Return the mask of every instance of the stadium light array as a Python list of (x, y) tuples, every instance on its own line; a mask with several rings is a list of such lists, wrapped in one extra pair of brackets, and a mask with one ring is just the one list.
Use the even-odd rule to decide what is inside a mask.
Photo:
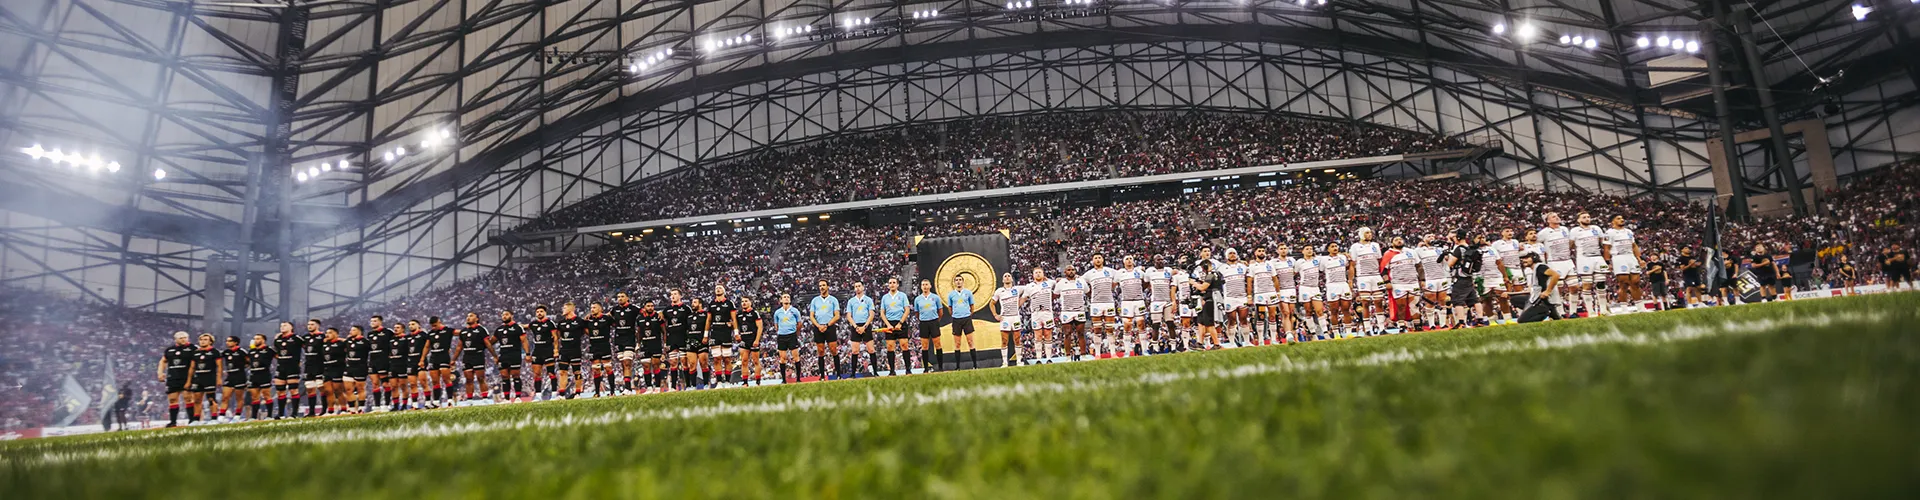
[(1017, 10), (1033, 8), (1033, 2), (1030, 0), (1023, 0), (1019, 1), (1006, 2), (1005, 7), (1008, 10)]
[(872, 21), (872, 17), (847, 18), (843, 23), (844, 29), (851, 30), (856, 29), (863, 26), (870, 25)]
[(64, 165), (70, 168), (79, 168), (84, 167), (90, 174), (104, 169), (110, 173), (117, 173), (122, 165), (116, 160), (104, 159), (99, 153), (83, 154), (78, 152), (68, 153), (59, 149), (47, 150), (41, 145), (37, 143), (20, 151), (34, 161), (47, 160), (54, 165)]
[(1580, 48), (1591, 50), (1598, 47), (1598, 41), (1597, 37), (1590, 37), (1582, 35), (1563, 35), (1559, 37), (1560, 44), (1564, 46)]
[(1872, 13), (1873, 9), (1870, 7), (1860, 4), (1853, 4), (1851, 7), (1851, 14), (1856, 21), (1864, 21), (1868, 15)]
[(165, 169), (157, 169), (153, 172), (153, 176), (156, 181), (164, 180), (167, 176)]
[(1671, 36), (1662, 34), (1650, 39), (1644, 35), (1636, 39), (1635, 47), (1644, 48), (1653, 48), (1664, 49), (1675, 52), (1697, 53), (1701, 46), (1699, 41), (1680, 36)]
[(789, 27), (783, 27), (774, 31), (776, 39), (784, 39), (788, 37), (810, 33), (814, 30), (813, 25), (804, 25)]
[[(929, 20), (938, 17), (939, 12), (938, 9), (925, 10), (915, 11), (911, 13), (911, 18), (915, 20)], [(1069, 0), (1070, 2), (1075, 0)]]
[(1063, 3), (1066, 5), (1076, 5), (1089, 6), (1094, 4), (1094, 0), (1065, 0)]
[(627, 67), (630, 73), (639, 73), (665, 61), (672, 56), (672, 48), (664, 48), (659, 51), (647, 55), (637, 62), (631, 64)]

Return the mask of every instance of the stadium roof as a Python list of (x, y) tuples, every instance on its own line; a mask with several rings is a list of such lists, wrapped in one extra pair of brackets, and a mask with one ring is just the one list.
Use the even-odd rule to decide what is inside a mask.
[[(667, 2), (629, 0), (457, 1), (453, 0), (202, 2), (159, 0), (51, 0), (0, 5), (0, 181), (0, 207), (77, 225), (221, 248), (250, 239), (258, 248), (276, 239), (274, 225), (285, 212), (303, 244), (386, 216), (467, 183), (521, 155), (623, 116), (710, 89), (832, 70), (1050, 47), (1077, 47), (1165, 40), (1202, 40), (1335, 48), (1410, 60), (1681, 116), (1711, 112), (1695, 85), (1654, 87), (1647, 70), (1696, 60), (1705, 4), (1675, 0), (1507, 0), (1081, 1), (852, 1), (726, 0)], [(1757, 40), (1769, 81), (1800, 93), (1846, 70), (1834, 86), (1861, 85), (1911, 67), (1918, 48), (1909, 37), (1920, 11), (1903, 0), (1882, 0), (1857, 7), (1832, 0), (1782, 0), (1730, 6), (1756, 14)], [(247, 239), (248, 197), (264, 198)], [(1858, 7), (1884, 11), (1855, 20)], [(1645, 46), (1662, 39), (1683, 41), (1668, 47)]]

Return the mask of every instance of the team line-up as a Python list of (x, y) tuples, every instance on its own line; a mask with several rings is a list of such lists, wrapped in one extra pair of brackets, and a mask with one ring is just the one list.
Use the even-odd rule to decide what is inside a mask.
[[(613, 395), (936, 370), (945, 358), (958, 367), (980, 366), (974, 339), (976, 303), (999, 325), (1003, 365), (1308, 341), (1558, 318), (1576, 314), (1610, 314), (1643, 300), (1642, 276), (1664, 295), (1667, 277), (1658, 260), (1644, 270), (1632, 230), (1617, 216), (1601, 229), (1583, 212), (1570, 227), (1556, 214), (1545, 215), (1545, 226), (1516, 239), (1512, 228), (1493, 235), (1456, 231), (1444, 239), (1430, 233), (1410, 248), (1399, 236), (1384, 245), (1362, 227), (1351, 244), (1259, 247), (1246, 259), (1231, 247), (1217, 260), (1209, 247), (1171, 262), (1163, 255), (1148, 263), (1127, 255), (1116, 268), (1096, 253), (1084, 273), (1069, 264), (1058, 279), (1035, 267), (1024, 285), (1007, 272), (990, 298), (978, 301), (968, 276), (955, 276), (950, 291), (939, 295), (924, 278), (910, 295), (894, 277), (876, 301), (858, 281), (843, 301), (824, 279), (803, 312), (786, 293), (766, 310), (718, 285), (705, 301), (671, 290), (664, 302), (634, 303), (626, 292), (617, 293), (611, 306), (590, 302), (584, 317), (570, 301), (554, 317), (545, 305), (534, 306), (531, 321), (519, 322), (513, 311), (501, 311), (491, 330), (478, 312), (468, 312), (457, 331), (437, 317), (391, 325), (380, 315), (344, 331), (309, 320), (304, 336), (284, 321), (275, 336), (229, 337), (221, 350), (211, 334), (201, 334), (195, 346), (182, 331), (163, 355), (157, 375), (167, 383), (170, 427), (184, 407), (191, 423), (409, 409), (558, 397)], [(1698, 294), (1698, 270), (1688, 265), (1685, 283)], [(948, 341), (941, 343), (943, 325), (952, 327)]]

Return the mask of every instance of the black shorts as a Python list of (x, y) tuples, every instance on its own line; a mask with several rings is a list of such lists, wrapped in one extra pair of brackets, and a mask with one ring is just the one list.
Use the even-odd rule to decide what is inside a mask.
[(784, 351), (788, 351), (797, 350), (800, 345), (799, 339), (797, 334), (791, 334), (787, 335), (776, 335), (776, 345), (779, 350)]
[(522, 353), (510, 351), (499, 351), (496, 361), (500, 370), (517, 370), (521, 368), (523, 363), (523, 358)]
[(1912, 274), (1911, 269), (1905, 268), (1898, 269), (1884, 269), (1885, 273), (1888, 277), (1888, 282), (1906, 282), (1912, 280)]
[(733, 334), (730, 332), (723, 333), (716, 332), (708, 334), (707, 338), (708, 345), (723, 346), (733, 343)]
[(1698, 288), (1703, 286), (1703, 283), (1698, 275), (1683, 275), (1682, 279), (1684, 287), (1693, 288)]
[(838, 340), (833, 330), (833, 326), (829, 325), (830, 326), (814, 329), (813, 342), (817, 344), (834, 342)]
[(280, 380), (296, 380), (300, 378), (300, 372), (296, 366), (292, 366), (282, 369), (276, 367), (274, 378)]
[(973, 319), (969, 318), (954, 318), (952, 322), (953, 333), (956, 335), (970, 335), (974, 333)]
[(759, 339), (756, 334), (748, 333), (741, 334), (742, 349), (751, 350), (759, 350), (761, 344)]
[(224, 379), (223, 386), (230, 388), (244, 388), (248, 387), (248, 381), (244, 373), (227, 373)]
[(534, 365), (551, 365), (558, 361), (557, 355), (551, 351), (545, 350), (542, 350), (530, 357)]
[(341, 382), (345, 378), (346, 374), (344, 369), (328, 369), (325, 374), (325, 382)]
[(476, 352), (463, 354), (462, 359), (462, 365), (464, 370), (485, 370), (485, 354)]
[(572, 372), (573, 371), (578, 371), (581, 363), (569, 361), (563, 361), (556, 364), (558, 365), (555, 367), (559, 370)]
[(704, 352), (708, 347), (706, 339), (700, 336), (688, 336), (681, 345), (677, 346), (678, 350), (685, 352)]
[(193, 377), (188, 387), (189, 392), (204, 393), (214, 392), (217, 389), (215, 377), (209, 376)]
[(940, 335), (939, 322), (938, 318), (933, 320), (920, 320), (918, 324), (918, 336), (923, 339), (937, 339)]
[(856, 342), (872, 342), (875, 338), (874, 332), (873, 330), (874, 326), (870, 324), (863, 332), (861, 329), (849, 327), (851, 334), (851, 339)]
[(452, 367), (452, 359), (450, 353), (442, 353), (444, 354), (433, 355), (429, 357), (428, 366), (433, 369), (446, 369)]
[(250, 372), (248, 378), (248, 387), (256, 389), (268, 389), (272, 387), (272, 379), (271, 374), (264, 370)]
[(1477, 303), (1478, 299), (1473, 278), (1465, 278), (1455, 277), (1452, 282), (1449, 294), (1449, 301), (1450, 305), (1459, 306), (1471, 306)]
[(657, 338), (645, 339), (641, 341), (641, 352), (644, 357), (649, 357), (656, 358), (662, 356), (665, 352), (664, 345), (661, 339)]
[(591, 359), (596, 360), (609, 360), (613, 359), (614, 351), (611, 344), (603, 343), (599, 344), (591, 345), (589, 350), (591, 355)]
[(583, 361), (583, 352), (575, 350), (577, 351), (563, 351), (560, 355), (559, 361), (565, 363), (572, 363), (577, 364)]
[(885, 335), (888, 340), (904, 340), (909, 338), (911, 334), (908, 330), (906, 321), (904, 319), (896, 323), (896, 328)]
[(183, 392), (187, 390), (188, 386), (188, 379), (183, 377), (179, 378), (169, 377), (166, 381), (167, 392), (172, 393)]
[(371, 374), (385, 376), (390, 374), (388, 358), (381, 354), (374, 354), (368, 359), (368, 363)]
[(317, 369), (315, 370), (309, 370), (305, 372), (304, 377), (300, 380), (307, 381), (323, 380), (326, 372), (322, 369)]
[(613, 346), (616, 352), (636, 351), (638, 346), (637, 339), (632, 331), (624, 334), (616, 333), (613, 340)]
[(364, 381), (368, 379), (369, 371), (366, 366), (362, 365), (356, 366), (350, 365), (345, 372), (345, 376), (360, 381)]

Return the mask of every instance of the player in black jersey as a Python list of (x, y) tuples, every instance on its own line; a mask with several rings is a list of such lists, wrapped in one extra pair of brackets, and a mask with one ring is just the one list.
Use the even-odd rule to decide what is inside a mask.
[(524, 360), (527, 335), (525, 328), (514, 321), (513, 312), (503, 310), (500, 314), (501, 325), (494, 334), (495, 342), (491, 345), (489, 350), (493, 355), (498, 368), (501, 384), (499, 393), (501, 398), (514, 399), (525, 397), (522, 386), (522, 380), (520, 373)]
[(338, 329), (330, 327), (326, 329), (323, 345), (320, 349), (325, 385), (326, 406), (323, 411), (327, 415), (336, 415), (345, 410), (344, 393), (345, 368), (347, 353), (346, 344)]
[[(481, 323), (477, 313), (469, 312), (465, 316), (466, 327), (460, 331), (459, 342), (463, 372), (465, 400), (470, 401), (489, 399), (486, 380), (486, 353), (490, 351), (491, 334)], [(478, 390), (478, 399), (475, 398)]]
[(635, 376), (634, 367), (634, 360), (638, 353), (636, 330), (641, 308), (633, 304), (629, 295), (625, 292), (616, 293), (615, 305), (608, 311), (613, 320), (613, 343), (620, 376), (619, 384), (623, 391), (629, 393), (635, 390), (634, 383)]
[(429, 336), (418, 320), (409, 320), (406, 340), (403, 345), (407, 361), (406, 376), (402, 381), (407, 389), (404, 393), (406, 409), (418, 409), (423, 407), (428, 399), (426, 366), (428, 365)]
[(740, 357), (742, 370), (745, 371), (745, 380), (758, 386), (762, 381), (762, 360), (760, 344), (764, 332), (759, 312), (755, 309), (753, 301), (749, 297), (743, 296), (739, 298), (739, 307), (735, 315), (737, 326), (737, 334), (741, 350)]
[(664, 354), (664, 342), (665, 322), (664, 317), (657, 309), (654, 301), (648, 301), (635, 322), (642, 361), (642, 387), (649, 392), (661, 389), (660, 377), (662, 358)]
[(394, 332), (386, 327), (382, 316), (374, 315), (369, 318), (369, 330), (367, 334), (369, 345), (368, 361), (369, 373), (366, 385), (370, 393), (371, 407), (377, 410), (387, 408), (390, 403), (389, 397), (391, 393), (391, 356)]
[(157, 378), (165, 384), (169, 418), (168, 427), (176, 427), (180, 408), (187, 398), (186, 392), (192, 361), (193, 349), (189, 341), (189, 334), (184, 331), (174, 332), (174, 344), (165, 349), (157, 369)]
[(591, 361), (591, 375), (595, 384), (594, 391), (595, 396), (610, 395), (613, 391), (613, 365), (614, 353), (611, 338), (614, 319), (606, 314), (603, 305), (597, 301), (589, 304), (589, 314), (586, 319), (588, 330), (587, 340), (589, 357)]
[(430, 404), (434, 407), (446, 406), (453, 397), (455, 382), (452, 375), (452, 355), (458, 335), (454, 330), (446, 326), (438, 316), (431, 316), (429, 320), (430, 328), (422, 340), (426, 343), (427, 354), (423, 366), (425, 373), (423, 384), (431, 394)]
[(294, 333), (293, 323), (284, 320), (279, 326), (279, 331), (273, 341), (273, 350), (275, 354), (275, 374), (272, 381), (276, 394), (273, 418), (278, 419), (290, 417), (288, 409), (291, 404), (297, 411), (297, 398), (300, 382), (300, 364), (303, 351), (304, 339)]
[(724, 285), (715, 285), (713, 298), (708, 303), (704, 320), (707, 334), (709, 363), (707, 374), (718, 379), (708, 381), (708, 386), (730, 384), (732, 377), (732, 361), (735, 345), (739, 343), (737, 309)]
[(349, 413), (361, 413), (366, 404), (365, 382), (369, 376), (370, 341), (365, 335), (365, 331), (360, 325), (352, 325), (346, 343), (346, 360), (345, 375), (343, 379), (345, 404)]
[(669, 370), (663, 388), (671, 390), (681, 387), (691, 387), (691, 379), (687, 369), (688, 365), (684, 349), (688, 342), (689, 332), (693, 327), (693, 309), (683, 301), (681, 291), (672, 288), (669, 292), (669, 304), (660, 312), (664, 322), (665, 343), (668, 352)]
[(275, 354), (265, 335), (255, 334), (252, 338), (247, 351), (249, 362), (247, 371), (248, 399), (249, 404), (248, 419), (258, 419), (260, 411), (264, 409), (271, 413), (271, 408), (268, 403), (272, 398), (272, 365)]
[(220, 352), (214, 347), (214, 335), (204, 333), (199, 336), (197, 347), (192, 353), (190, 375), (188, 387), (190, 394), (188, 403), (189, 425), (198, 425), (201, 421), (202, 414), (200, 410), (204, 410), (205, 422), (211, 423), (218, 406), (215, 396), (221, 372), (222, 357)]
[(412, 400), (412, 375), (418, 362), (418, 358), (410, 355), (411, 346), (419, 332), (418, 321), (408, 321), (405, 327), (392, 335), (389, 353), (389, 376), (391, 388), (389, 402), (393, 410), (404, 409)]
[(248, 379), (247, 370), (249, 363), (248, 353), (242, 346), (238, 336), (231, 336), (226, 340), (225, 349), (221, 352), (223, 371), (221, 389), (221, 406), (217, 416), (223, 421), (231, 421), (240, 417), (242, 408), (247, 398)]
[(305, 416), (319, 416), (323, 409), (323, 389), (325, 384), (324, 360), (321, 355), (325, 336), (320, 320), (308, 320), (307, 325), (307, 334), (303, 339), (302, 347), (303, 367), (303, 375), (302, 384), (305, 390), (301, 399), (297, 400), (296, 409), (299, 401), (304, 401), (307, 408)]
[(556, 396), (572, 399), (580, 393), (585, 377), (581, 375), (584, 342), (587, 334), (587, 322), (577, 314), (577, 306), (570, 301), (562, 304), (562, 315), (556, 322), (558, 362), (558, 372), (556, 378), (558, 382)]
[(706, 333), (707, 310), (701, 298), (692, 298), (691, 303), (692, 317), (692, 325), (687, 335), (685, 344), (679, 348), (684, 356), (683, 361), (686, 370), (693, 377), (688, 387), (698, 389), (705, 389), (709, 384), (707, 373), (709, 354)]
[(534, 320), (525, 325), (528, 331), (528, 354), (532, 364), (532, 376), (536, 398), (546, 399), (550, 397), (547, 393), (556, 388), (554, 377), (554, 366), (559, 357), (557, 341), (558, 327), (552, 319), (548, 317), (548, 309), (543, 305), (537, 305), (534, 309)]

